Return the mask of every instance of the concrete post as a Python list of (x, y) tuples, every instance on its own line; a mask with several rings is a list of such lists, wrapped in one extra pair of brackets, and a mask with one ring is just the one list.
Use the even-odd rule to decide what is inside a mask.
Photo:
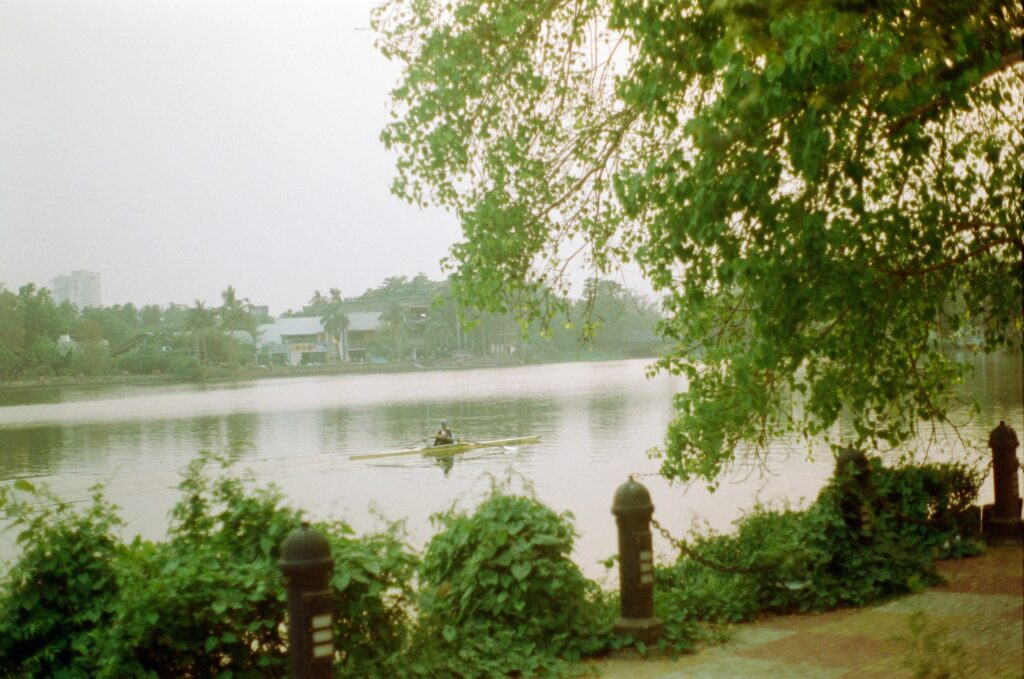
[(1001, 421), (990, 434), (988, 444), (993, 453), (994, 504), (983, 507), (982, 516), (983, 531), (987, 539), (998, 540), (1010, 538), (1017, 540), (1024, 539), (1024, 524), (1021, 519), (1022, 505), (1018, 479), (1019, 462), (1016, 453), (1019, 442), (1014, 430)]
[(335, 565), (326, 539), (303, 522), (302, 527), (291, 532), (282, 543), (279, 566), (284, 576), (287, 589), (289, 646), (291, 676), (295, 679), (327, 679), (333, 676), (333, 666), (336, 652), (333, 635), (335, 617), (330, 580)]
[(628, 481), (620, 486), (615, 492), (612, 509), (618, 528), (621, 618), (615, 623), (616, 634), (629, 635), (647, 645), (660, 639), (663, 625), (661, 620), (654, 616), (653, 605), (654, 582), (652, 536), (650, 530), (650, 523), (654, 508), (648, 490), (630, 476)]

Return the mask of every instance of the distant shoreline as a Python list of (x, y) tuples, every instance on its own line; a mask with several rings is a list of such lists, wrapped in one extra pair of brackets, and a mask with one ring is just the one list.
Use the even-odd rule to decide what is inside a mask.
[(408, 361), (380, 364), (365, 363), (359, 364), (314, 364), (302, 366), (280, 366), (233, 369), (213, 367), (199, 380), (184, 380), (171, 374), (145, 375), (103, 375), (92, 377), (80, 377), (60, 376), (13, 380), (0, 382), (0, 391), (9, 391), (66, 387), (81, 388), (119, 386), (154, 386), (174, 384), (210, 384), (247, 381), (272, 378), (291, 378), (295, 377), (372, 374), (510, 367), (572, 362), (595, 362), (640, 359), (655, 359), (657, 355), (598, 355), (574, 358), (554, 357), (550, 359), (522, 361), (512, 356), (468, 357), (453, 359), (424, 361), (420, 362)]

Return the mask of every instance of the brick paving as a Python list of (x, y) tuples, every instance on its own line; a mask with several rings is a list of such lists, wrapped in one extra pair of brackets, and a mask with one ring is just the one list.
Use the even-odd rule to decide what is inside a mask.
[[(991, 546), (982, 556), (939, 563), (938, 568), (946, 582), (927, 591), (859, 609), (846, 609), (827, 613), (771, 617), (736, 627), (729, 642), (675, 658), (643, 658), (631, 650), (587, 665), (588, 676), (609, 679), (747, 679), (759, 677), (781, 677), (796, 679), (888, 679), (911, 677), (927, 663), (950, 672), (948, 676), (987, 679), (1024, 679), (1024, 548), (1020, 545)], [(911, 626), (914, 622), (924, 626), (915, 636)]]

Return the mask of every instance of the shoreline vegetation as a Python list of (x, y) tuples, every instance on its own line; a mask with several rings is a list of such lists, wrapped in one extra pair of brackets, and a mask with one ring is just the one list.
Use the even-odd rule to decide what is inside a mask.
[(612, 354), (604, 353), (567, 359), (559, 357), (529, 359), (525, 360), (515, 356), (470, 356), (458, 358), (384, 363), (311, 364), (295, 366), (255, 366), (242, 368), (234, 367), (206, 366), (198, 377), (185, 377), (172, 373), (145, 375), (129, 374), (85, 376), (46, 376), (0, 381), (0, 391), (9, 391), (52, 388), (87, 388), (113, 386), (154, 386), (184, 384), (211, 384), (241, 382), (269, 379), (322, 376), (381, 374), (452, 370), (464, 370), (513, 367), (574, 362), (597, 362), (644, 359), (656, 360), (657, 356), (653, 351), (634, 354)]
[[(205, 454), (192, 461), (183, 477), (166, 540), (121, 539), (117, 530), (124, 520), (98, 487), (90, 503), (68, 503), (24, 479), (0, 488), (0, 509), (10, 517), (24, 551), (0, 579), (0, 676), (284, 676), (288, 664), (284, 593), (277, 564), (281, 542), (305, 518), (274, 485), (259, 487), (236, 475), (229, 458)], [(337, 677), (577, 676), (583, 660), (602, 657), (636, 640), (615, 635), (612, 626), (618, 614), (618, 592), (585, 577), (571, 558), (575, 530), (570, 513), (558, 514), (535, 498), (497, 485), (474, 509), (453, 508), (435, 515), (435, 533), (422, 550), (410, 545), (400, 521), (376, 533), (358, 534), (339, 517), (312, 525), (328, 541), (336, 566), (329, 586), (336, 615), (332, 632), (338, 643)], [(691, 533), (678, 560), (655, 564), (655, 613), (664, 623), (664, 636), (650, 651), (687, 654), (727, 639), (731, 626), (770, 615), (857, 607), (922, 590), (940, 581), (935, 562), (979, 553), (977, 494), (982, 474), (961, 464), (885, 465), (873, 458), (863, 468), (842, 464), (810, 507), (759, 506), (735, 522), (730, 533)]]
[(182, 383), (260, 379), (266, 377), (493, 367), (561, 361), (641, 357), (652, 358), (663, 353), (668, 343), (656, 333), (662, 318), (654, 304), (612, 280), (589, 281), (582, 299), (561, 298), (561, 314), (523, 326), (512, 310), (491, 314), (461, 307), (454, 299), (449, 281), (431, 281), (421, 274), (413, 277), (393, 276), (357, 297), (345, 298), (336, 287), (325, 296), (316, 290), (306, 306), (271, 317), (266, 306), (252, 304), (229, 285), (222, 293), (222, 305), (213, 307), (198, 299), (192, 307), (180, 304), (136, 306), (129, 304), (78, 309), (67, 302), (57, 304), (47, 289), (26, 284), (15, 293), (0, 287), (0, 390), (43, 386)]

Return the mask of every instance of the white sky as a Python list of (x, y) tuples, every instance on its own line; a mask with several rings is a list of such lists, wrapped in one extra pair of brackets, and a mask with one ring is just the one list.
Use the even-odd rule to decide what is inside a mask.
[(0, 279), (10, 290), (29, 282), (45, 287), (55, 275), (80, 268), (101, 273), (103, 304), (217, 301), (228, 283), (254, 303), (270, 305), (272, 314), (299, 307), (317, 290), (339, 287), (348, 297), (380, 284), (385, 276), (421, 273), (440, 278), (439, 260), (460, 234), (455, 218), (438, 211), (421, 211), (389, 195), (394, 160), (377, 139), (388, 119), (386, 99), (400, 72), (374, 50), (368, 15), (374, 0), (0, 0)]

